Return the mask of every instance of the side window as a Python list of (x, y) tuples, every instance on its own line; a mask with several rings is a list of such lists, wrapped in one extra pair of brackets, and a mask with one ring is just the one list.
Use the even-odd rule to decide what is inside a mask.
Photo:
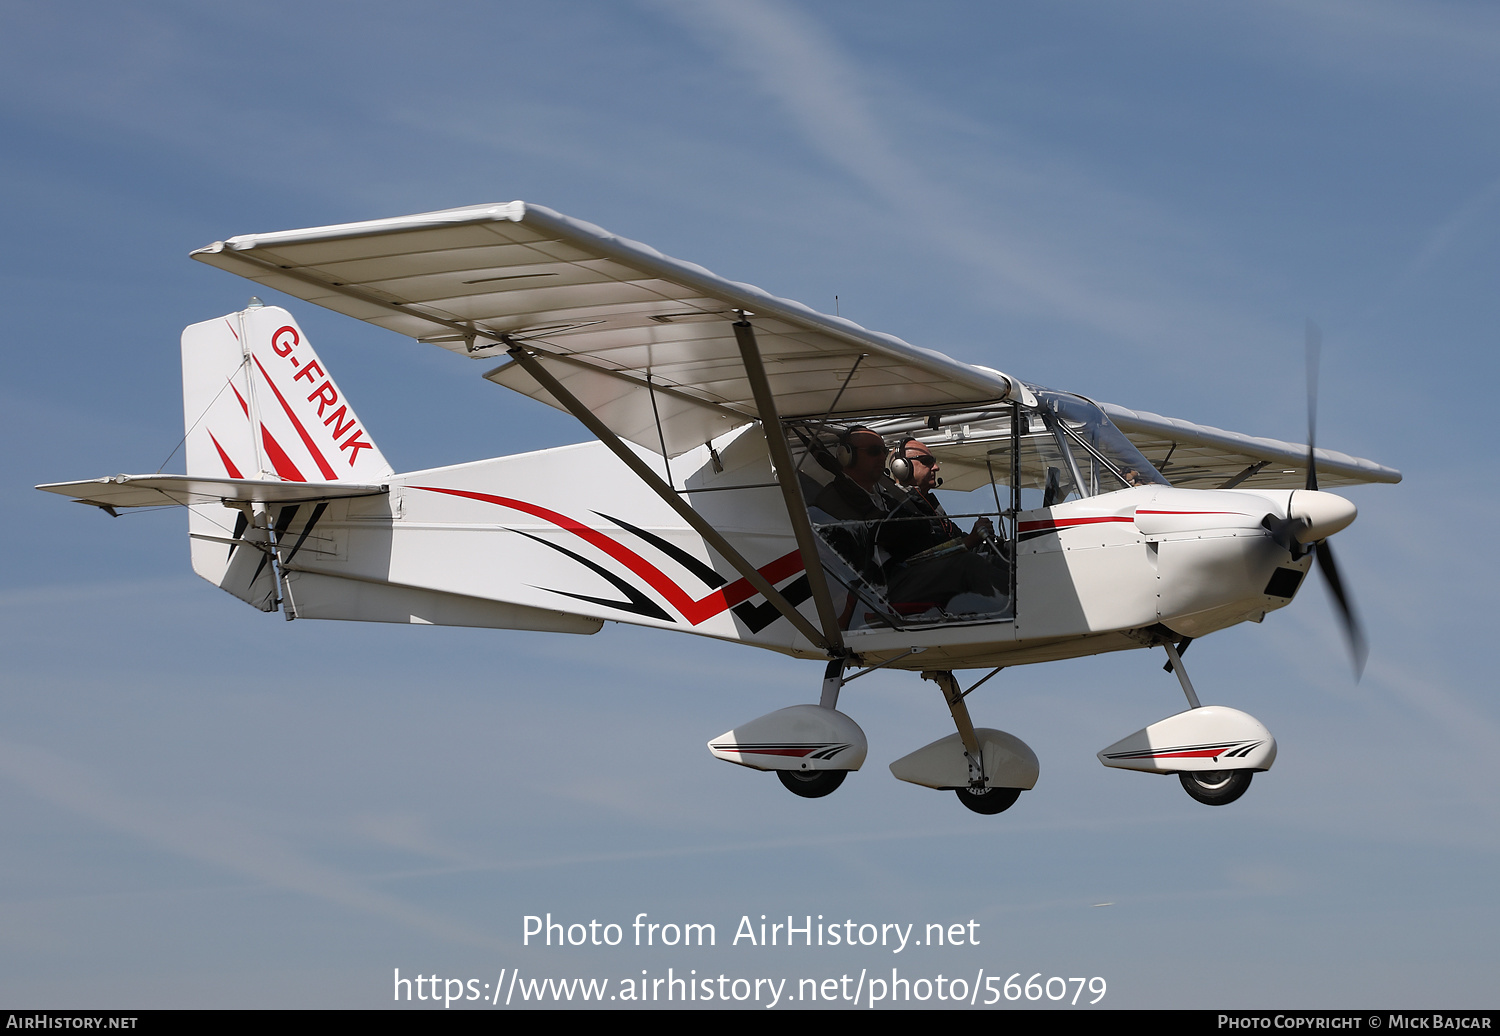
[(1019, 510), (1032, 510), (1050, 507), (1085, 495), (1080, 484), (1087, 484), (1077, 467), (1072, 452), (1062, 448), (1056, 430), (1039, 414), (1023, 413), (1019, 438), (1018, 486), (1020, 490)]
[[(1015, 531), (1010, 488), (1014, 470), (1008, 412), (1002, 421), (987, 420), (978, 440), (969, 437), (969, 428), (944, 428), (935, 418), (916, 440), (912, 426), (926, 419), (886, 419), (852, 432), (790, 427), (792, 449), (799, 462), (804, 496), (843, 627), (850, 630), (869, 628), (922, 628), (957, 623), (990, 622), (1013, 618), (1014, 579), (1011, 564)], [(893, 462), (891, 451), (908, 450), (905, 466)], [(940, 491), (934, 482), (945, 472), (951, 484)], [(998, 444), (1003, 455), (986, 456)], [(994, 467), (999, 481), (988, 477)]]

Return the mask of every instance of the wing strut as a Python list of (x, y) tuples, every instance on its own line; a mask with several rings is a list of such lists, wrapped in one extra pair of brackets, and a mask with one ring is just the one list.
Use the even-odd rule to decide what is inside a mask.
[[(789, 601), (715, 529), (685, 501), (531, 355), (521, 345), (511, 345), (507, 354), (521, 366), (561, 405), (578, 420), (636, 474), (645, 484), (668, 504), (723, 557), (805, 637), (821, 650), (833, 653), (836, 649)], [(821, 562), (808, 572), (810, 580), (815, 570), (818, 576), (822, 575)]]
[(764, 368), (752, 326), (742, 313), (741, 318), (732, 325), (758, 412), (773, 465), (784, 499), (789, 520), (792, 525), (825, 638), (831, 651), (842, 656), (845, 650), (837, 615), (817, 548), (816, 535), (812, 528), (792, 457)]

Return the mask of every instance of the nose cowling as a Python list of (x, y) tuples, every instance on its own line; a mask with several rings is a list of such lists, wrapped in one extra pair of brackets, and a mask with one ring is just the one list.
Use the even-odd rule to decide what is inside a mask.
[(1296, 490), (1291, 493), (1288, 510), (1288, 518), (1300, 520), (1300, 526), (1294, 534), (1296, 541), (1305, 544), (1314, 543), (1325, 539), (1349, 526), (1357, 517), (1357, 509), (1353, 503), (1344, 498), (1331, 493), (1312, 490)]

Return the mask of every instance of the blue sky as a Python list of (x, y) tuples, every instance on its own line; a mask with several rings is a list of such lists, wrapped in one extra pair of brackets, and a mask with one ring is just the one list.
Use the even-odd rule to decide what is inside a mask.
[[(1494, 1006), (1500, 827), (1490, 763), (1500, 732), (1491, 665), (1497, 502), (1489, 416), (1500, 314), (1500, 12), (1485, 3), (928, 4), (741, 2), (7, 4), (0, 7), (0, 295), (5, 302), (3, 655), (0, 740), (0, 1003), (33, 1006), (384, 1006), (401, 974), (630, 977), (644, 970), (819, 978), (898, 965), (912, 974), (1101, 975), (1106, 1006)], [(1202, 699), (1250, 710), (1278, 735), (1281, 758), (1233, 807), (1203, 808), (1168, 780), (1104, 770), (1093, 753), (1181, 705), (1158, 656), (1133, 653), (1006, 671), (973, 697), (975, 720), (1016, 732), (1039, 752), (1043, 778), (1009, 813), (988, 819), (888, 776), (888, 762), (952, 729), (936, 690), (911, 675), (871, 675), (843, 699), (870, 737), (870, 762), (830, 799), (796, 801), (771, 778), (712, 761), (705, 740), (770, 709), (815, 699), (819, 667), (691, 638), (613, 626), (593, 637), (284, 621), (257, 613), (190, 574), (180, 513), (110, 518), (30, 489), (35, 483), (157, 468), (182, 436), (177, 337), (184, 325), (241, 308), (254, 287), (186, 257), (216, 238), (519, 198), (539, 203), (787, 297), (961, 358), (1133, 408), (1295, 441), (1303, 434), (1302, 327), (1309, 316), (1325, 329), (1319, 442), (1402, 469), (1403, 484), (1349, 490), (1362, 515), (1336, 544), (1372, 637), (1371, 664), (1355, 687), (1323, 588), (1310, 586), (1288, 610), (1196, 643), (1189, 660)], [(484, 382), (467, 361), (300, 303), (288, 303), (395, 466), (406, 470), (579, 440), (570, 419)], [(909, 923), (981, 921), (982, 945), (892, 957), (883, 951), (756, 951), (723, 945), (743, 914)], [(714, 921), (722, 945), (704, 951), (521, 947), (522, 916), (546, 912), (565, 919)]]

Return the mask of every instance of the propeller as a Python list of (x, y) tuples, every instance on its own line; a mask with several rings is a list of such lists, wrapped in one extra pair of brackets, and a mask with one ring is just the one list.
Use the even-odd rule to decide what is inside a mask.
[(1308, 451), (1307, 472), (1305, 488), (1309, 491), (1318, 491), (1315, 458), (1315, 443), (1318, 385), (1322, 338), (1321, 328), (1308, 318), (1305, 333), (1305, 351), (1308, 429), (1307, 434)]
[[(1368, 655), (1367, 640), (1341, 576), (1326, 534), (1315, 543), (1316, 561), (1334, 597), (1349, 645), (1357, 682), (1362, 674)], [(1318, 384), (1322, 338), (1321, 329), (1310, 318), (1306, 325), (1305, 357), (1306, 363), (1308, 429), (1307, 437), (1308, 449), (1306, 491), (1318, 492), (1315, 449)], [(1278, 533), (1277, 541), (1300, 539), (1299, 533), (1305, 535), (1310, 527), (1321, 524), (1306, 517), (1288, 518)], [(1353, 517), (1353, 510), (1350, 504), (1349, 522)]]

